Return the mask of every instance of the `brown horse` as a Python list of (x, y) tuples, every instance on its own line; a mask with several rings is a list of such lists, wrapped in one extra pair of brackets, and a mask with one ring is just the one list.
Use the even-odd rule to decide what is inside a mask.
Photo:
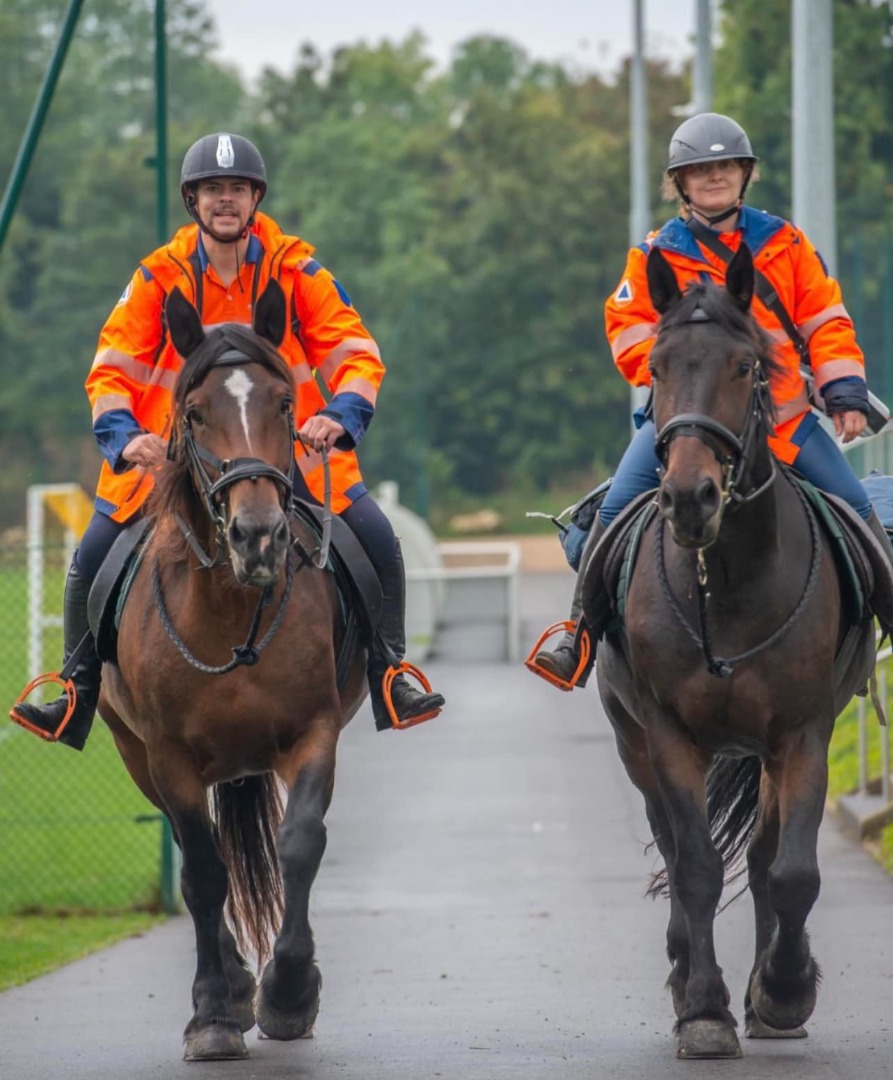
[[(282, 290), (274, 282), (257, 302), (253, 328), (229, 323), (205, 333), (195, 309), (175, 289), (165, 309), (172, 341), (185, 361), (177, 382), (171, 459), (160, 474), (149, 512), (155, 525), (121, 617), (116, 663), (105, 664), (99, 710), (114, 735), (121, 756), (138, 787), (169, 818), (183, 857), (182, 892), (196, 929), (197, 967), (193, 988), (194, 1013), (185, 1030), (186, 1060), (246, 1057), (243, 1033), (256, 1022), (268, 1038), (295, 1039), (310, 1033), (318, 1008), (320, 980), (308, 916), (309, 893), (327, 844), (324, 817), (332, 794), (337, 738), (366, 695), (365, 653), (357, 648), (338, 687), (335, 656), (340, 642), (339, 604), (331, 575), (313, 564), (316, 541), (312, 532), (290, 517), (294, 461), (293, 380), (278, 351), (287, 314)], [(258, 988), (223, 917), (226, 897), (240, 943), (265, 960), (274, 931), (275, 943)], [(280, 781), (288, 792), (284, 812), (279, 801)]]
[[(664, 465), (652, 518), (645, 528), (625, 602), (624, 627), (609, 630), (598, 651), (597, 681), (624, 766), (645, 800), (647, 816), (662, 859), (671, 903), (667, 939), (679, 1058), (738, 1057), (741, 1053), (725, 983), (714, 952), (714, 920), (726, 873), (746, 843), (748, 879), (755, 911), (755, 958), (745, 999), (746, 1032), (755, 1038), (800, 1034), (815, 1005), (819, 971), (809, 947), (805, 921), (820, 892), (816, 844), (826, 796), (828, 746), (836, 715), (869, 678), (875, 655), (874, 627), (869, 617), (851, 618), (830, 547), (801, 488), (771, 457), (766, 439), (772, 414), (767, 382), (774, 368), (768, 339), (749, 314), (755, 278), (751, 254), (743, 245), (728, 267), (726, 288), (696, 283), (681, 295), (672, 269), (656, 248), (648, 256), (648, 280), (653, 304), (661, 316), (650, 360), (658, 453)], [(591, 626), (598, 617), (595, 557), (587, 573), (584, 607)]]

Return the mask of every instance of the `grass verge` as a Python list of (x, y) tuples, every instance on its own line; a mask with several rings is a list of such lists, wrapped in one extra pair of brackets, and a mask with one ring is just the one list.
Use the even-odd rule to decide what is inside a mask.
[(165, 916), (144, 912), (113, 914), (30, 915), (0, 916), (0, 991), (21, 984), (128, 937), (135, 936), (164, 921)]
[[(858, 733), (858, 699), (853, 699), (837, 720), (829, 749), (829, 798), (834, 805), (840, 797), (857, 789), (859, 782)], [(864, 846), (887, 873), (893, 876), (893, 823), (885, 828)], [(868, 779), (879, 778), (881, 774), (880, 730), (871, 705), (868, 710)], [(889, 695), (884, 706), (889, 717), (891, 713)]]

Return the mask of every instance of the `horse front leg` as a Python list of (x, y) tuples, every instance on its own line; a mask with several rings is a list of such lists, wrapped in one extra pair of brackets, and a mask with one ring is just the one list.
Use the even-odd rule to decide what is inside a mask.
[(326, 830), (324, 819), (333, 788), (337, 731), (325, 731), (309, 737), (309, 745), (299, 745), (294, 762), (284, 772), (283, 779), (291, 780), (287, 804), (277, 837), (277, 849), (283, 882), (285, 906), (282, 925), (273, 947), (273, 956), (264, 969), (256, 1000), (257, 1024), (268, 1038), (288, 1040), (311, 1036), (319, 1005), (321, 976), (314, 958), (314, 942), (309, 919), (309, 896), (326, 847)]
[(661, 895), (667, 887), (670, 900), (670, 914), (666, 936), (667, 954), (672, 968), (665, 984), (671, 993), (677, 1018), (681, 1017), (685, 1009), (685, 987), (688, 980), (690, 959), (687, 926), (674, 887), (676, 848), (672, 832), (672, 825), (664, 807), (656, 775), (651, 763), (644, 731), (624, 707), (619, 699), (607, 685), (600, 685), (604, 706), (613, 726), (618, 754), (631, 781), (643, 796), (646, 813), (652, 835), (665, 864), (666, 882), (660, 872), (654, 874), (649, 891), (652, 895)]
[(819, 893), (820, 879), (817, 857), (817, 841), (827, 788), (827, 739), (814, 730), (802, 731), (787, 741), (783, 754), (767, 765), (779, 796), (779, 849), (767, 873), (767, 895), (774, 917), (774, 933), (758, 958), (750, 982), (750, 1001), (756, 1015), (764, 1024), (779, 1031), (797, 1033), (814, 1010), (820, 971), (811, 953), (805, 923)]
[(218, 850), (209, 810), (206, 792), (189, 759), (178, 755), (176, 748), (150, 749), (149, 764), (152, 781), (163, 802), (182, 852), (183, 861), (181, 883), (183, 897), (194, 923), (197, 957), (196, 973), (192, 990), (194, 1013), (184, 1032), (184, 1058), (188, 1061), (238, 1059), (248, 1057), (239, 1017), (233, 1007), (228, 976), (221, 947), (223, 911), (228, 885), (227, 870)]
[(687, 928), (688, 976), (684, 989), (684, 1006), (680, 1014), (677, 1006), (677, 1056), (684, 1059), (741, 1057), (741, 1049), (735, 1030), (735, 1021), (728, 1007), (730, 996), (715, 956), (714, 935), (714, 917), (723, 887), (724, 870), (722, 860), (711, 839), (706, 810), (705, 781), (707, 763), (690, 741), (670, 730), (649, 731), (652, 760), (675, 843), (675, 860), (671, 882), (673, 893), (683, 914)]
[(770, 1027), (757, 1016), (751, 1000), (750, 983), (766, 950), (769, 946), (777, 927), (777, 919), (769, 898), (769, 868), (778, 852), (779, 828), (779, 811), (777, 795), (765, 769), (761, 777), (760, 809), (752, 838), (747, 851), (748, 880), (754, 908), (755, 932), (755, 958), (744, 999), (745, 1015), (745, 1033), (748, 1038), (805, 1038), (807, 1033), (803, 1026), (787, 1031), (780, 1031)]

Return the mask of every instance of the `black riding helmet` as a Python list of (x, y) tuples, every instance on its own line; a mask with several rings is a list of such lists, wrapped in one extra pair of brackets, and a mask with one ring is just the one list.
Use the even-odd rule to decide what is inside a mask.
[(214, 236), (213, 232), (198, 218), (195, 206), (195, 189), (198, 181), (224, 177), (237, 177), (249, 180), (254, 188), (259, 191), (258, 206), (263, 199), (267, 189), (266, 168), (261, 154), (252, 142), (240, 135), (227, 133), (217, 133), (204, 136), (198, 140), (187, 150), (182, 163), (180, 181), (181, 194), (187, 211), (201, 227)]
[[(737, 160), (748, 163), (737, 203), (742, 202), (757, 159), (753, 152), (748, 135), (736, 121), (725, 115), (714, 113), (703, 113), (688, 118), (677, 129), (670, 140), (666, 172), (673, 179), (680, 196), (686, 204), (690, 204), (689, 198), (683, 191), (677, 175), (678, 170), (687, 166), (717, 160)], [(728, 215), (728, 210), (709, 219), (712, 223)]]

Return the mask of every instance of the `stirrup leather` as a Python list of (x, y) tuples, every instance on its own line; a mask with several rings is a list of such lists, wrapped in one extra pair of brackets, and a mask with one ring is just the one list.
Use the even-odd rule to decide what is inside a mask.
[[(49, 672), (38, 676), (29, 682), (17, 699), (14, 706), (9, 710), (9, 718), (26, 730), (49, 742), (57, 742), (67, 727), (75, 711), (77, 703), (77, 693), (72, 678), (63, 679), (59, 672)], [(67, 698), (66, 711), (62, 720), (54, 733), (50, 733), (30, 722), (24, 717), (16, 713), (15, 707), (24, 702), (37, 687), (52, 683), (58, 684)]]
[(426, 694), (430, 694), (432, 690), (430, 683), (421, 670), (405, 660), (396, 666), (391, 666), (387, 669), (382, 678), (382, 697), (393, 727), (397, 729), (406, 729), (434, 718), (440, 714), (441, 708), (436, 708), (402, 721), (398, 716), (392, 698), (392, 686), (395, 678), (401, 674), (410, 674), (420, 683)]
[(584, 626), (577, 640), (577, 649), (579, 653), (579, 661), (571, 678), (567, 681), (537, 664), (536, 656), (542, 648), (545, 642), (557, 633), (577, 634), (578, 624), (572, 621), (560, 621), (552, 625), (545, 630), (531, 650), (524, 664), (532, 672), (559, 689), (566, 691), (574, 689), (589, 663), (591, 654), (591, 644), (588, 629)]

